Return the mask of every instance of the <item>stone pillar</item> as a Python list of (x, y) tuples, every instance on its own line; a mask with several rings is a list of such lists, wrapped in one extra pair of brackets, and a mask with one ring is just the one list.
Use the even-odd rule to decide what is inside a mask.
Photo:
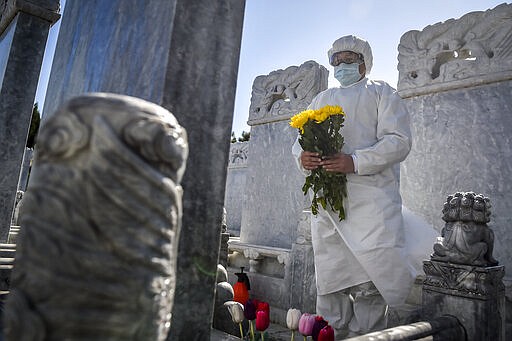
[(180, 240), (176, 293), (170, 338), (174, 340), (205, 340), (209, 338), (213, 311), (215, 276), (218, 259), (227, 163), (228, 159), (245, 0), (212, 1), (208, 0), (159, 0), (151, 1), (100, 0), (96, 1), (69, 1), (66, 5), (48, 87), (44, 111), (49, 116), (64, 99), (83, 92), (104, 91), (131, 95), (157, 103), (170, 110), (188, 132), (190, 153), (182, 185), (184, 190), (183, 205), (183, 224)]
[(301, 189), (305, 179), (298, 169), (290, 150), (298, 134), (298, 130), (288, 125), (290, 117), (307, 108), (314, 96), (327, 88), (328, 71), (324, 67), (313, 61), (308, 61), (299, 66), (291, 66), (284, 70), (273, 71), (269, 75), (257, 77), (253, 84), (251, 103), (248, 123), (251, 127), (251, 135), (249, 143), (249, 155), (245, 194), (243, 206), (240, 242), (290, 249), (297, 235), (296, 230), (304, 208), (304, 195)]
[(0, 201), (0, 242), (5, 242), (9, 231), (22, 162), (31, 119), (33, 105), (46, 42), (50, 26), (59, 19), (59, 0), (7, 0), (1, 2), (0, 7), (0, 147)]
[[(413, 138), (413, 147), (408, 157), (402, 164), (401, 190), (404, 205), (413, 212), (421, 216), (440, 230), (436, 204), (449, 194), (457, 190), (473, 190), (492, 198), (494, 205), (495, 256), (507, 270), (504, 281), (507, 288), (512, 288), (512, 235), (508, 229), (512, 224), (512, 202), (509, 197), (512, 190), (512, 143), (510, 131), (512, 131), (512, 104), (510, 97), (512, 90), (512, 4), (505, 3), (486, 11), (469, 13), (458, 19), (430, 25), (420, 31), (409, 31), (402, 36), (399, 47), (399, 73), (398, 92), (404, 97), (411, 114)], [(507, 289), (508, 303), (512, 309), (512, 290)], [(512, 333), (512, 320), (509, 329)]]

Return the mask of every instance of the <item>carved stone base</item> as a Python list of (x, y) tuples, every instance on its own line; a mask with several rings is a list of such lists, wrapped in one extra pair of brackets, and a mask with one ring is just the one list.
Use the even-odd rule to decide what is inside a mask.
[(430, 319), (446, 314), (456, 316), (467, 331), (467, 340), (505, 340), (505, 295), (502, 279), (505, 271), (503, 266), (487, 267), (478, 267), (434, 261), (424, 261), (424, 269), (426, 276), (423, 286), (423, 318)]

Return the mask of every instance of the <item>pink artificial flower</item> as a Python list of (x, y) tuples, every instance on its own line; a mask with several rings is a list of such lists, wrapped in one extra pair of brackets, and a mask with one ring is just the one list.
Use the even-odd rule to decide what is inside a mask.
[(299, 332), (304, 336), (311, 336), (312, 334), (313, 326), (315, 322), (315, 315), (314, 315), (307, 313), (303, 313), (299, 321)]

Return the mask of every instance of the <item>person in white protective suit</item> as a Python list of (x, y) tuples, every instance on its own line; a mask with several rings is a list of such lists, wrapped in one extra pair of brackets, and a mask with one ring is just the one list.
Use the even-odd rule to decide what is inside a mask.
[(399, 309), (404, 303), (411, 289), (415, 275), (415, 269), (406, 261), (401, 197), (399, 191), (399, 163), (405, 159), (411, 148), (410, 120), (406, 107), (394, 89), (387, 83), (366, 78), (372, 67), (372, 51), (367, 41), (351, 35), (336, 40), (328, 52), (329, 61), (334, 68), (334, 75), (342, 86), (322, 91), (312, 101), (308, 109), (318, 109), (326, 105), (340, 105), (345, 113), (345, 125), (341, 130), (345, 143), (339, 154), (322, 160), (317, 153), (302, 150), (297, 138), (293, 148), (293, 153), (301, 170), (306, 173), (321, 166), (327, 171), (345, 173), (347, 178), (347, 196), (344, 200), (346, 218), (340, 222), (337, 214), (328, 208), (311, 217), (311, 229), (315, 261), (317, 292), (317, 314), (323, 316), (335, 330), (337, 340), (386, 328), (388, 305)]

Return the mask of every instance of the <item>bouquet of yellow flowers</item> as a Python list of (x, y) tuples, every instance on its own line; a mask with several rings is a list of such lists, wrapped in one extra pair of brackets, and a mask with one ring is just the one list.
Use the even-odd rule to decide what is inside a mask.
[[(319, 153), (322, 158), (336, 154), (340, 152), (344, 143), (344, 139), (340, 132), (341, 127), (343, 127), (344, 119), (345, 114), (340, 106), (332, 106), (328, 105), (316, 110), (305, 110), (291, 117), (290, 125), (295, 128), (299, 129), (300, 136), (299, 142), (303, 150)], [(341, 173), (327, 172), (321, 167), (311, 171), (311, 174), (306, 177), (302, 190), (305, 196), (310, 188), (313, 193), (311, 205), (311, 210), (314, 215), (318, 214), (319, 203), (324, 209), (329, 205), (338, 215), (341, 222), (345, 217), (345, 213), (343, 205), (343, 198), (346, 197), (346, 175)]]

